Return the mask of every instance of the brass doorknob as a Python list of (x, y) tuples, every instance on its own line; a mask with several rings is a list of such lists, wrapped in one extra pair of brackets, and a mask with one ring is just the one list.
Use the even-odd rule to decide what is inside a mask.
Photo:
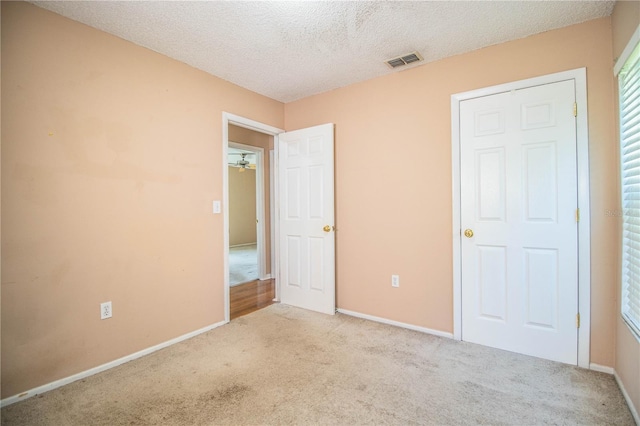
[(330, 232), (331, 230), (331, 226), (327, 225), (323, 227), (323, 231), (326, 232)]
[(474, 237), (473, 236), (474, 234), (472, 230), (471, 229), (467, 229), (464, 231), (464, 235), (468, 238)]

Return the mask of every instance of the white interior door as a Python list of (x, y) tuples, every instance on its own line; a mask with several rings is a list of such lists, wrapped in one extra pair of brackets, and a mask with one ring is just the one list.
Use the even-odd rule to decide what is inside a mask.
[(572, 364), (577, 364), (578, 263), (576, 210), (577, 206), (575, 92), (573, 79), (464, 101), (460, 105), (461, 235), (462, 287), (462, 340)]
[(280, 199), (279, 228), (280, 265), (279, 274), (280, 299), (283, 303), (329, 314), (335, 314), (335, 244), (334, 221), (334, 127), (332, 123), (280, 134), (278, 146), (279, 195)]

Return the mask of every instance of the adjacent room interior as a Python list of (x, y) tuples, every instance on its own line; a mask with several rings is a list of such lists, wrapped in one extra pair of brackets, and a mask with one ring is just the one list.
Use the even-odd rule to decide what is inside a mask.
[(235, 148), (230, 148), (228, 156), (229, 160), (229, 274), (230, 287), (258, 279), (257, 226), (256, 193), (256, 176), (257, 172), (255, 161), (251, 163), (252, 157), (256, 157), (254, 153)]
[(228, 128), (227, 154), (228, 172), (227, 178), (228, 194), (228, 273), (230, 309), (229, 318), (233, 319), (270, 305), (275, 301), (275, 281), (272, 276), (273, 245), (272, 232), (272, 170), (269, 159), (273, 157), (274, 140), (272, 136), (229, 123)]
[[(628, 297), (625, 285), (621, 171), (618, 76), (640, 38), (639, 1), (546, 2), (541, 15), (539, 2), (439, 2), (428, 9), (429, 2), (259, 2), (244, 10), (239, 2), (1, 2), (2, 81), (1, 414), (3, 424), (79, 424), (96, 420), (105, 424), (310, 423), (585, 423), (634, 424), (640, 421), (640, 336), (622, 311)], [(456, 161), (454, 104), (459, 94), (486, 93), (492, 88), (562, 73), (579, 76), (555, 87), (568, 90), (570, 113), (586, 130), (575, 137), (586, 146), (573, 174), (578, 201), (588, 199), (587, 209), (572, 211), (570, 220), (588, 234), (588, 253), (580, 252), (576, 285), (587, 285), (571, 318), (578, 349), (572, 343), (572, 361), (562, 363), (471, 343), (458, 330), (463, 311), (456, 246), (480, 238), (479, 228), (457, 227), (455, 187), (462, 174)], [(283, 135), (332, 124), (331, 167), (306, 173), (310, 187), (334, 190), (331, 221), (317, 219), (305, 253), (294, 237), (283, 238), (285, 220), (300, 212), (289, 196), (303, 180), (285, 161), (324, 149), (313, 137), (297, 145)], [(291, 259), (298, 259), (311, 277), (332, 278), (332, 316), (278, 302), (282, 285), (295, 287), (305, 274)], [(225, 35), (250, 22), (263, 35), (230, 55), (220, 47), (245, 40)], [(496, 107), (480, 105), (468, 115), (488, 117), (486, 127), (473, 129), (476, 135), (504, 128)], [(531, 124), (543, 128), (551, 110), (531, 95)], [(390, 23), (385, 16), (403, 16), (406, 30), (378, 36)], [(552, 306), (532, 328), (555, 328)], [(557, 152), (548, 144), (534, 153), (549, 165)], [(400, 39), (420, 27), (433, 29), (432, 38)], [(500, 148), (487, 147), (487, 164), (502, 164)], [(504, 265), (500, 252), (488, 243), (485, 260)], [(496, 30), (511, 23), (522, 30), (503, 40)], [(329, 267), (314, 255), (329, 245), (334, 249)], [(308, 212), (321, 211), (322, 191), (314, 191)], [(553, 267), (556, 257), (532, 249), (528, 253)], [(215, 41), (211, 47), (194, 39), (197, 27)], [(258, 65), (247, 61), (265, 51), (273, 55)], [(500, 167), (487, 167), (489, 178), (501, 179)], [(319, 184), (328, 169), (336, 184)], [(622, 138), (637, 135), (630, 124)], [(487, 306), (498, 312), (501, 308), (493, 298)], [(171, 20), (189, 15), (182, 27)], [(201, 63), (186, 58), (204, 52)]]

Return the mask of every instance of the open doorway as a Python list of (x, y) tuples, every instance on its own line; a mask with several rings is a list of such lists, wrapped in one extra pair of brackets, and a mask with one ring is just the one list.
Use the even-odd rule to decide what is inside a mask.
[(258, 129), (245, 127), (243, 122), (238, 123), (234, 120), (227, 120), (224, 124), (226, 128), (225, 146), (226, 174), (225, 194), (226, 216), (226, 275), (227, 321), (271, 304), (276, 297), (275, 282), (272, 265), (273, 252), (272, 239), (272, 176), (271, 153), (274, 148), (274, 140), (275, 132), (265, 133)]
[[(266, 253), (258, 253), (258, 235), (262, 235), (262, 230), (258, 231), (260, 218), (257, 207), (263, 202), (264, 191), (260, 191), (262, 184), (262, 179), (258, 180), (263, 172), (262, 167), (258, 168), (258, 157), (262, 156), (263, 149), (236, 143), (230, 141), (227, 155), (228, 159), (229, 232), (229, 285), (232, 287), (260, 279), (267, 279), (267, 271), (260, 269), (260, 258), (266, 257)], [(264, 248), (260, 243), (261, 252)]]
[[(229, 203), (227, 154), (230, 142), (238, 138), (236, 132), (249, 134), (249, 140), (257, 135), (268, 136), (269, 144), (268, 171), (261, 175), (269, 177), (269, 182), (260, 187), (268, 194), (273, 194), (273, 198), (265, 197), (270, 207), (264, 208), (274, 220), (271, 224), (267, 218), (260, 220), (274, 244), (269, 257), (274, 258), (275, 262), (266, 262), (273, 278), (269, 280), (272, 285), (268, 294), (274, 294), (272, 301), (282, 301), (290, 305), (331, 314), (335, 314), (335, 221), (334, 198), (334, 124), (330, 123), (287, 132), (277, 128), (239, 116), (223, 112), (223, 203), (224, 207), (223, 216), (225, 249), (224, 264), (225, 281), (224, 285), (225, 321), (230, 321), (231, 289), (239, 288), (229, 286)], [(262, 289), (254, 288), (252, 293), (261, 293)], [(300, 225), (298, 230), (291, 226), (293, 222)], [(269, 186), (274, 180), (273, 191)]]

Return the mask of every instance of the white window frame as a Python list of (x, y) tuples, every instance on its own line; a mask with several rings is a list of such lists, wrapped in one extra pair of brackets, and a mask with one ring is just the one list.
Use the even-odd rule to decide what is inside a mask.
[[(626, 208), (625, 197), (627, 187), (624, 184), (624, 170), (625, 158), (630, 157), (629, 153), (625, 154), (624, 150), (624, 146), (629, 140), (625, 139), (622, 130), (623, 123), (622, 110), (622, 89), (619, 85), (618, 101), (619, 103), (619, 123), (618, 128), (620, 140), (620, 187), (621, 191), (620, 208), (620, 214), (622, 218), (621, 235), (621, 265), (620, 312), (623, 319), (635, 337), (640, 341), (640, 314), (632, 312), (628, 295), (630, 284), (628, 275), (627, 260), (629, 255), (628, 248), (627, 239), (625, 238), (627, 226), (632, 226), (632, 224), (626, 220), (632, 216), (628, 216), (628, 208)], [(632, 65), (628, 63), (631, 58), (635, 59), (635, 63), (634, 67), (640, 67), (640, 57), (637, 55), (640, 50), (640, 26), (638, 26), (628, 43), (623, 52), (618, 59), (614, 67), (614, 74), (618, 79), (620, 85), (620, 74), (628, 71), (627, 67)], [(637, 295), (640, 291), (640, 279), (636, 281), (637, 288), (635, 292), (638, 298), (637, 303), (640, 304), (640, 296)], [(633, 111), (634, 114), (640, 114), (640, 106), (638, 110)], [(636, 258), (640, 264), (640, 253)], [(633, 151), (640, 153), (640, 148)], [(636, 234), (640, 237), (640, 231)]]

